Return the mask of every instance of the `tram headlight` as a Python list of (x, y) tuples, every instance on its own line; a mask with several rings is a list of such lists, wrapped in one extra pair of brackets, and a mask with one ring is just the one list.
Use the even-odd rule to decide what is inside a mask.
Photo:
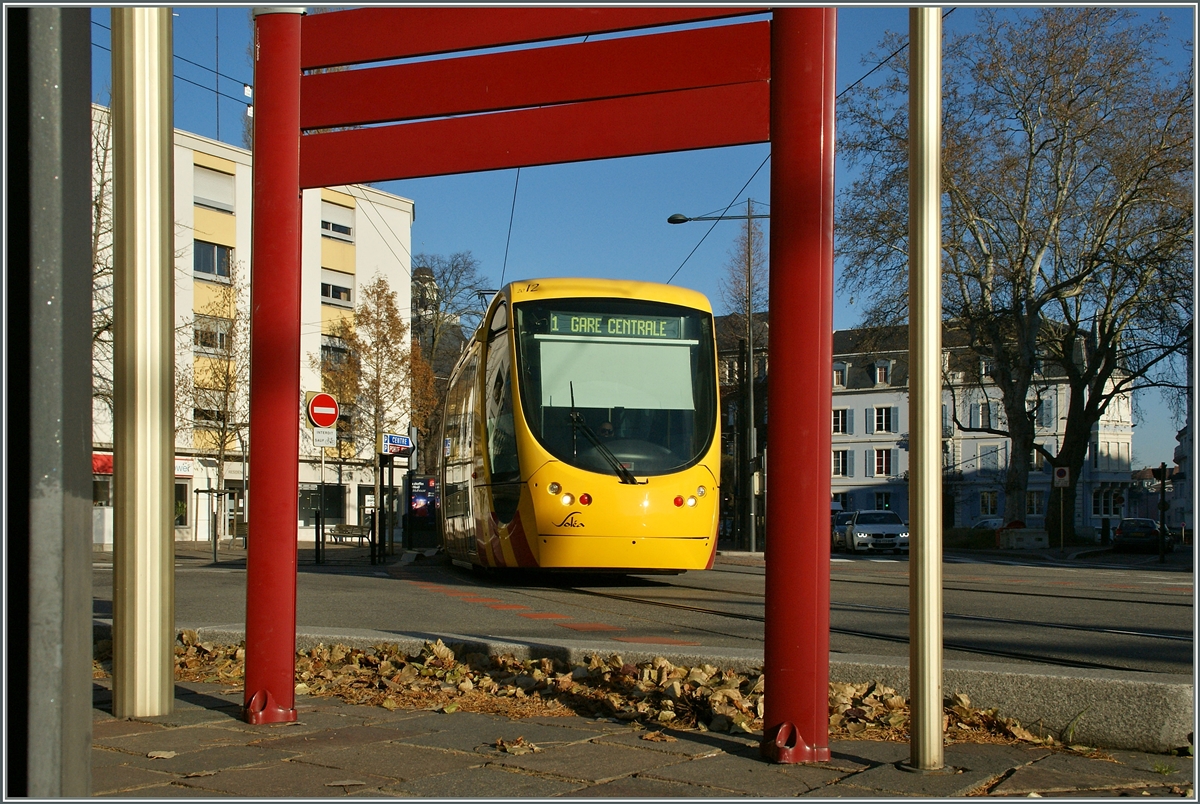
[(696, 497), (704, 497), (708, 491), (705, 486), (702, 485), (697, 488)]
[(686, 505), (689, 507), (695, 507), (697, 503), (697, 498), (694, 496), (689, 496), (686, 501)]
[(569, 506), (573, 504), (574, 500), (574, 496), (568, 493), (561, 496), (561, 501), (564, 506)]
[(559, 494), (561, 490), (561, 485), (556, 482), (551, 482), (547, 488), (550, 494), (555, 495)]

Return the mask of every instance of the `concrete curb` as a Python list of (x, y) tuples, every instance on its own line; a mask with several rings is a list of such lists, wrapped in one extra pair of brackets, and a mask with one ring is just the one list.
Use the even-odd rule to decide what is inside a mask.
[[(998, 716), (1015, 718), (1036, 734), (1039, 728), (1058, 738), (1096, 747), (1165, 753), (1187, 745), (1194, 728), (1194, 685), (1192, 676), (1067, 668), (1042, 665), (984, 662), (944, 662), (943, 692), (966, 694), (974, 707), (997, 709)], [(660, 656), (680, 666), (708, 665), (744, 672), (761, 670), (762, 650), (689, 651), (686, 647), (664, 646), (656, 650), (609, 640), (562, 640), (547, 642), (471, 637), (452, 633), (386, 632), (362, 629), (300, 627), (295, 643), (298, 651), (320, 644), (367, 648), (386, 642), (414, 655), (428, 642), (439, 640), (460, 650), (495, 655), (511, 654), (519, 659), (548, 657), (575, 664), (585, 663), (591, 655), (618, 655), (635, 664)], [(908, 661), (868, 655), (834, 654), (830, 658), (829, 681), (844, 683), (882, 682), (907, 697), (909, 693)], [(243, 623), (193, 627), (201, 640), (235, 645), (245, 639)], [(111, 638), (111, 620), (94, 620), (95, 639)]]

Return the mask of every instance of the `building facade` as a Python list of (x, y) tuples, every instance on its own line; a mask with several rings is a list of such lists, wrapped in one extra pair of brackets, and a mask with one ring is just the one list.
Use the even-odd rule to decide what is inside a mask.
[[(831, 493), (843, 510), (889, 509), (908, 519), (909, 426), (907, 328), (835, 331), (833, 341)], [(981, 519), (1004, 516), (1004, 478), (1012, 457), (1009, 438), (985, 431), (990, 426), (1002, 431), (1006, 426), (1000, 392), (988, 376), (989, 367), (944, 333), (942, 415), (943, 527), (970, 527)], [(1106, 519), (1112, 527), (1123, 515), (1131, 483), (1132, 409), (1128, 396), (1116, 397), (1093, 430), (1089, 452), (1077, 485), (1074, 521), (1077, 532), (1101, 534)], [(1046, 367), (1031, 391), (1030, 409), (1035, 411), (1036, 442), (1057, 455), (1064, 433), (1069, 387)], [(717, 319), (724, 426), (733, 430), (724, 436), (731, 463), (740, 464), (745, 457), (735, 457), (736, 444), (745, 427), (736, 407), (744, 395), (739, 371), (745, 362), (727, 333), (722, 341), (723, 319)], [(1028, 527), (1043, 527), (1053, 488), (1050, 464), (1036, 450), (1031, 456), (1026, 505)], [(770, 413), (766, 410), (767, 356), (756, 348), (756, 405), (759, 445), (764, 444)], [(766, 347), (765, 322), (760, 343)]]
[[(215, 532), (225, 539), (244, 531), (250, 505), (248, 407), (252, 163), (250, 151), (178, 130), (174, 131), (174, 169), (176, 379), (175, 539), (209, 541)], [(327, 524), (361, 523), (374, 498), (374, 455), (365, 453), (349, 461), (332, 461), (335, 450), (327, 450), (323, 478), (321, 455), (302, 416), (303, 391), (321, 391), (321, 352), (336, 347), (329, 335), (338, 320), (353, 319), (359, 288), (379, 276), (386, 278), (406, 322), (410, 317), (410, 238), (414, 202), (369, 187), (345, 186), (304, 191), (302, 206), (301, 388), (297, 389), (297, 424), (300, 440), (300, 493), (297, 510), (297, 533), (300, 540), (314, 539), (314, 510), (323, 508)], [(112, 411), (101, 395), (95, 398), (93, 416), (94, 542), (99, 545), (112, 543)], [(93, 106), (96, 208), (104, 206), (105, 187), (111, 188), (111, 145), (108, 136), (108, 109)], [(111, 250), (111, 237), (98, 225), (97, 266)], [(106, 355), (96, 354), (98, 378), (104, 376)], [(104, 307), (104, 293), (97, 293), (98, 308)]]

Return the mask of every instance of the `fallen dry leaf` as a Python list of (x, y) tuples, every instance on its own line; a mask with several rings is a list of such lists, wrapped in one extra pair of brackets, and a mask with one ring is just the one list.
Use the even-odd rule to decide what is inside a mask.
[(643, 740), (661, 742), (674, 742), (678, 739), (661, 731), (650, 731), (640, 737)]
[(147, 754), (147, 757), (153, 759), (169, 759), (174, 757), (178, 754), (173, 751), (152, 751)]

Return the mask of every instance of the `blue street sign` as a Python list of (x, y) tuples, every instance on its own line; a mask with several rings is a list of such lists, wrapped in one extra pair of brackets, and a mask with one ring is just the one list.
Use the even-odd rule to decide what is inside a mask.
[(383, 455), (406, 455), (410, 454), (413, 448), (413, 442), (411, 438), (405, 435), (386, 433), (381, 433), (378, 448), (378, 452)]

